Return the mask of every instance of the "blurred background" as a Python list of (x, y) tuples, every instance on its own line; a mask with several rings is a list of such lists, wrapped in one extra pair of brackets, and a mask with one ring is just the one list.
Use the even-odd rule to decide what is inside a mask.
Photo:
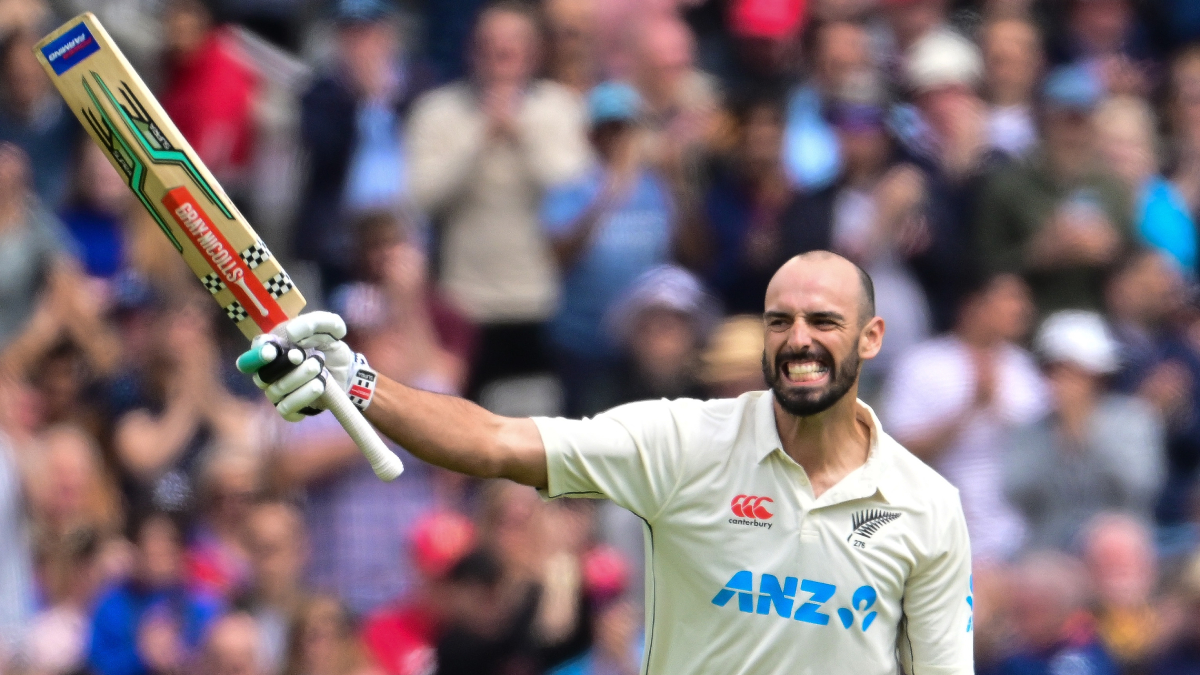
[(1200, 4), (1192, 0), (551, 0), (492, 4), (471, 0), (0, 0), (0, 672), (27, 675), (432, 675), (626, 675), (638, 672), (643, 639), (642, 523), (602, 500), (544, 502), (528, 487), (463, 479), (403, 455), (408, 469), (395, 484), (380, 483), (329, 415), (286, 425), (231, 363), (245, 345), (53, 91), (30, 49), (39, 36), (81, 10), (96, 11), (204, 160), (317, 307), (343, 314), (353, 343), (382, 373), (412, 386), (468, 397), (503, 415), (591, 415), (622, 402), (659, 397), (723, 397), (763, 388), (761, 306), (769, 275), (789, 256), (812, 249), (836, 250), (872, 272), (888, 335), (883, 353), (864, 369), (861, 392), (894, 436), (960, 488), (973, 544), (976, 657), (979, 674), (1200, 674), (1200, 295), (1196, 291), (1200, 169)]

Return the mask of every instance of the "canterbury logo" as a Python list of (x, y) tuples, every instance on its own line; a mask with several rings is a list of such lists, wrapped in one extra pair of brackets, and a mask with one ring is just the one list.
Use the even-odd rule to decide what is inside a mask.
[(774, 514), (768, 511), (763, 503), (773, 503), (772, 499), (768, 497), (749, 495), (743, 495), (735, 496), (731, 503), (731, 510), (738, 517), (765, 520), (771, 518)]
[(853, 530), (847, 538), (847, 542), (856, 535), (865, 538), (869, 538), (883, 526), (899, 518), (902, 514), (876, 509), (859, 511), (852, 515)]

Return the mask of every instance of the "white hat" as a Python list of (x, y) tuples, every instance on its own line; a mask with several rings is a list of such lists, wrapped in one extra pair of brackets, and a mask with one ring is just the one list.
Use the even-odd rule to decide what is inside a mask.
[(692, 317), (702, 337), (708, 333), (719, 318), (719, 312), (714, 299), (708, 293), (699, 279), (683, 268), (672, 265), (660, 265), (642, 274), (609, 310), (605, 319), (608, 328), (620, 344), (626, 343), (631, 336), (635, 321), (642, 311), (652, 308), (661, 308), (686, 314)]
[(1042, 323), (1035, 340), (1035, 349), (1046, 362), (1068, 362), (1095, 374), (1111, 374), (1119, 368), (1118, 346), (1102, 316), (1095, 312), (1078, 310), (1065, 310), (1054, 313)]
[(909, 48), (905, 61), (905, 75), (910, 86), (917, 91), (925, 91), (947, 86), (962, 85), (974, 88), (981, 79), (983, 72), (983, 61), (979, 50), (970, 40), (949, 29), (932, 30), (921, 38)]

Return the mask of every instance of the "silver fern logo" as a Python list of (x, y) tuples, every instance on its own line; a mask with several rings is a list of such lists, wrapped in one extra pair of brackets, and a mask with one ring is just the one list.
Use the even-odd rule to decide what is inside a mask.
[[(883, 526), (899, 518), (901, 514), (897, 512), (886, 511), (879, 509), (871, 509), (857, 512), (852, 517), (853, 530), (847, 538), (847, 542), (857, 536), (868, 539)], [(862, 547), (866, 545), (861, 540), (853, 542), (856, 547)]]

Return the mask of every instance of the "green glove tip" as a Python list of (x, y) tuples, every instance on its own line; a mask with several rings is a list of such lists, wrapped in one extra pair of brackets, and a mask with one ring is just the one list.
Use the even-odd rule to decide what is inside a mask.
[(239, 371), (245, 374), (251, 374), (255, 373), (263, 367), (272, 362), (278, 355), (278, 349), (276, 345), (268, 343), (251, 349), (239, 356), (236, 362), (236, 366)]

